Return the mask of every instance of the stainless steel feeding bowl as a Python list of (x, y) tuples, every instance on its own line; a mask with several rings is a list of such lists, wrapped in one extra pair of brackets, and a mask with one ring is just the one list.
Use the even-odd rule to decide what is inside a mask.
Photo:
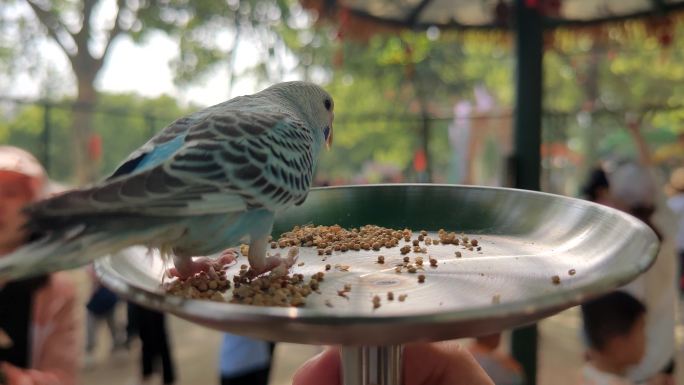
[[(348, 228), (371, 224), (397, 229), (427, 230), (435, 240), (439, 228), (478, 239), (482, 251), (470, 251), (454, 245), (429, 245), (424, 266), (425, 283), (418, 283), (417, 274), (395, 273), (394, 266), (403, 260), (398, 248), (366, 251), (335, 252), (325, 260), (312, 248), (301, 248), (298, 263), (292, 270), (307, 276), (323, 271), (326, 264), (350, 266), (348, 271), (329, 270), (320, 286), (320, 294), (314, 293), (307, 297), (305, 306), (300, 308), (264, 307), (187, 299), (166, 295), (160, 286), (165, 268), (160, 258), (147, 255), (145, 248), (133, 248), (97, 261), (96, 269), (104, 284), (118, 293), (142, 305), (174, 314), (207, 327), (268, 340), (315, 344), (339, 344), (348, 346), (393, 345), (416, 341), (430, 341), (481, 335), (533, 322), (628, 282), (647, 269), (654, 260), (658, 247), (657, 237), (646, 225), (624, 213), (585, 201), (542, 193), (509, 189), (445, 185), (372, 185), (312, 189), (304, 205), (289, 209), (278, 216), (273, 233), (275, 237), (299, 224), (338, 225)], [(347, 283), (353, 286), (346, 299), (336, 294)], [(438, 267), (429, 267), (428, 254), (439, 261)], [(381, 299), (381, 306), (375, 309), (371, 300), (377, 294)], [(385, 264), (377, 264), (377, 255), (385, 256)], [(393, 291), (394, 301), (387, 300), (387, 291)], [(231, 277), (239, 268), (233, 267), (227, 271)], [(407, 295), (403, 303), (397, 299), (402, 293)], [(238, 265), (247, 261), (240, 257)]]

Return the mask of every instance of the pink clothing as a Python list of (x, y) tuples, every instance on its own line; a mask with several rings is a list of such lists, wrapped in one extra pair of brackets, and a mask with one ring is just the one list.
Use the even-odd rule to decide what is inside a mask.
[(31, 354), (30, 369), (19, 368), (7, 363), (2, 364), (1, 370), (6, 375), (9, 385), (76, 385), (81, 353), (79, 337), (81, 333), (77, 315), (76, 291), (74, 286), (64, 273), (54, 273), (43, 287), (37, 290), (34, 297), (31, 330)]

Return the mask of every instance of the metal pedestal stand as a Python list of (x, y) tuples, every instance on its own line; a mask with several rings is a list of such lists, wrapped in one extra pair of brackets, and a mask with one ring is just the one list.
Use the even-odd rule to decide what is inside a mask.
[(403, 349), (403, 345), (393, 345), (391, 346), (373, 346), (351, 347), (341, 347), (342, 372), (342, 385), (402, 385), (402, 369)]
[[(429, 230), (431, 239), (437, 239), (437, 229), (455, 230), (479, 241), (480, 250), (459, 248), (453, 245), (427, 245), (427, 253), (420, 255), (437, 259), (437, 266), (424, 266), (420, 273), (425, 275), (424, 283), (418, 282), (416, 274), (394, 271), (404, 256), (396, 249), (338, 252), (326, 257), (319, 256), (315, 249), (302, 247), (293, 272), (308, 277), (325, 270), (325, 280), (320, 282), (319, 293), (310, 294), (303, 308), (262, 307), (198, 300), (188, 300), (167, 295), (159, 287), (164, 268), (160, 258), (145, 257), (145, 249), (132, 249), (98, 260), (96, 270), (103, 283), (122, 296), (147, 307), (169, 312), (210, 328), (272, 341), (341, 346), (343, 385), (401, 385), (403, 344), (418, 341), (436, 341), (488, 334), (530, 323), (582, 302), (585, 298), (603, 293), (628, 282), (647, 269), (653, 261), (658, 247), (654, 233), (642, 223), (623, 213), (587, 202), (546, 194), (519, 190), (437, 185), (385, 185), (314, 189), (304, 205), (286, 211), (274, 228), (276, 235), (302, 224), (337, 224), (348, 228), (372, 224), (398, 229)], [(352, 289), (344, 296), (338, 296), (338, 290), (349, 284)], [(347, 265), (348, 269), (325, 269), (326, 265)], [(382, 298), (380, 307), (373, 306), (374, 295)], [(389, 300), (389, 291), (405, 300)], [(384, 255), (384, 264), (377, 263), (377, 255)], [(412, 261), (420, 254), (409, 255)]]

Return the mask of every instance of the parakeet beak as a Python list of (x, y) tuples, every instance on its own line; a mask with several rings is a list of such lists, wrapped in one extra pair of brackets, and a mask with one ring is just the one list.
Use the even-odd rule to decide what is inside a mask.
[(330, 113), (329, 120), (329, 124), (325, 129), (325, 137), (326, 149), (329, 150), (332, 145), (333, 141), (333, 129), (334, 113), (332, 110)]
[(332, 123), (328, 128), (327, 133), (328, 131), (328, 134), (326, 138), (326, 149), (329, 150), (332, 145), (333, 141), (333, 128)]

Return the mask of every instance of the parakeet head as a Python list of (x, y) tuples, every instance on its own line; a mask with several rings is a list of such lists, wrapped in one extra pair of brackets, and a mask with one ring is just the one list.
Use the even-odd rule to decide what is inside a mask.
[(302, 116), (306, 121), (322, 133), (327, 149), (332, 145), (333, 139), (334, 101), (330, 94), (326, 92), (323, 88), (312, 83), (299, 81), (281, 83), (274, 85), (263, 91), (266, 93), (274, 93), (281, 97), (285, 98)]

